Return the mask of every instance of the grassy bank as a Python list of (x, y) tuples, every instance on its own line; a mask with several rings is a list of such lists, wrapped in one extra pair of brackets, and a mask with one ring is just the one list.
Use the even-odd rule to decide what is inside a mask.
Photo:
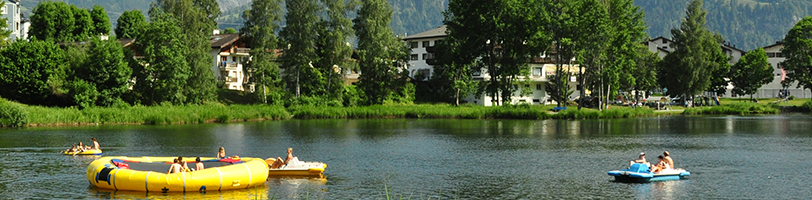
[(688, 115), (742, 115), (765, 114), (778, 114), (779, 110), (777, 105), (769, 105), (757, 103), (738, 102), (736, 103), (722, 104), (721, 106), (699, 107), (688, 108), (682, 113)]
[(290, 114), (282, 107), (275, 106), (231, 105), (227, 106), (218, 104), (210, 105), (170, 106), (137, 106), (121, 108), (90, 108), (81, 110), (74, 108), (57, 108), (33, 106), (23, 106), (28, 113), (28, 126), (51, 126), (70, 125), (93, 124), (188, 124), (218, 122), (289, 119), (291, 118)]
[[(392, 105), (381, 105), (358, 107), (332, 107), (298, 106), (289, 107), (257, 105), (229, 105), (215, 104), (180, 106), (139, 106), (78, 109), (74, 108), (59, 108), (24, 105), (0, 99), (0, 127), (51, 126), (97, 125), (108, 124), (174, 124), (219, 123), (245, 121), (299, 119), (353, 119), (376, 118), (428, 118), (451, 119), (594, 119), (648, 117), (655, 116), (681, 114), (677, 112), (658, 112), (646, 107), (631, 108), (627, 107), (613, 107), (607, 110), (583, 109), (578, 111), (576, 107), (570, 107), (566, 110), (555, 113), (549, 110), (554, 106), (500, 106), (490, 107), (466, 105), (457, 107), (446, 104)], [(682, 114), (696, 115), (711, 114), (730, 114), (737, 115), (760, 114), (775, 114), (779, 112), (778, 105), (743, 103), (727, 103), (721, 106), (688, 108)], [(812, 110), (812, 100), (798, 107), (803, 109)]]

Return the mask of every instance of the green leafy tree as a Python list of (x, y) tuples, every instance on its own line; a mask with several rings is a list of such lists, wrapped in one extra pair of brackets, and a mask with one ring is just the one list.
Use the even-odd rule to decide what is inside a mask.
[(99, 95), (96, 101), (92, 102), (92, 105), (105, 106), (111, 106), (120, 101), (122, 96), (126, 93), (129, 87), (129, 81), (132, 74), (132, 70), (126, 61), (123, 47), (118, 41), (112, 40), (104, 41), (97, 38), (92, 40), (87, 52), (89, 56), (88, 61), (75, 69), (75, 78), (82, 80), (92, 87)]
[(92, 33), (95, 35), (101, 35), (99, 34), (109, 35), (110, 33), (110, 26), (111, 28), (110, 20), (104, 7), (98, 5), (94, 5), (91, 12), (91, 17), (93, 21), (94, 28)]
[(179, 26), (181, 23), (170, 13), (164, 13), (161, 8), (154, 8), (150, 10), (150, 17), (151, 21), (145, 28), (143, 34), (139, 36), (134, 45), (144, 57), (138, 61), (142, 64), (133, 69), (133, 74), (136, 78), (136, 83), (134, 89), (141, 103), (148, 105), (156, 105), (166, 102), (174, 104), (183, 104), (187, 102), (187, 97), (184, 92), (184, 88), (189, 87), (188, 80), (191, 75), (191, 70), (184, 57), (188, 47), (183, 42), (186, 38)]
[(343, 85), (342, 74), (344, 70), (352, 70), (353, 64), (346, 62), (349, 60), (353, 50), (351, 45), (349, 39), (353, 34), (352, 25), (352, 21), (349, 17), (349, 13), (354, 10), (356, 6), (351, 2), (345, 4), (345, 0), (321, 0), (326, 7), (327, 13), (326, 18), (322, 18), (319, 24), (318, 33), (317, 48), (318, 62), (314, 64), (325, 78), (326, 86), (324, 95), (333, 99), (341, 99), (344, 90)]
[(93, 19), (90, 12), (86, 9), (76, 7), (74, 4), (69, 7), (72, 9), (74, 15), (73, 36), (73, 41), (87, 41), (89, 37), (93, 36), (93, 33), (96, 27), (94, 24)]
[(224, 31), (224, 33), (229, 34), (236, 34), (237, 32), (237, 30), (233, 28), (226, 28)]
[(74, 28), (75, 18), (72, 7), (64, 2), (57, 2), (45, 1), (37, 5), (33, 10), (30, 18), (31, 24), (29, 31), (29, 35), (33, 38), (41, 40), (68, 41), (74, 41)]
[[(657, 70), (660, 64), (661, 58), (656, 54), (658, 53), (650, 52), (646, 46), (640, 46), (638, 49), (638, 54), (636, 58), (636, 68), (632, 71), (632, 75), (635, 79), (635, 83), (632, 88), (637, 91), (648, 91), (660, 88), (659, 87), (657, 74)], [(639, 93), (634, 94), (639, 96)]]
[(730, 72), (731, 82), (734, 87), (732, 92), (737, 95), (750, 95), (755, 94), (762, 85), (772, 82), (774, 78), (771, 64), (768, 62), (766, 52), (761, 48), (747, 52), (731, 69)]
[(214, 20), (221, 14), (218, 4), (215, 0), (157, 0), (156, 3), (151, 5), (151, 9), (161, 8), (163, 12), (170, 13), (180, 24), (181, 32), (184, 36), (184, 40), (181, 40), (186, 47), (182, 53), (191, 71), (190, 75), (183, 90), (184, 94), (187, 98), (183, 103), (192, 103), (197, 104), (217, 98), (216, 87), (216, 81), (211, 67), (215, 64), (208, 52), (211, 50), (210, 37), (217, 24)]
[(711, 77), (714, 72), (720, 69), (718, 58), (713, 57), (721, 51), (721, 47), (717, 40), (711, 32), (707, 30), (705, 22), (706, 11), (702, 9), (702, 0), (693, 0), (686, 11), (686, 15), (680, 28), (671, 30), (674, 40), (670, 45), (675, 51), (666, 56), (658, 74), (659, 74), (661, 85), (667, 88), (669, 95), (673, 96), (680, 95), (692, 96), (697, 94), (710, 88), (711, 84)]
[(368, 104), (381, 104), (394, 99), (398, 95), (410, 95), (404, 93), (403, 89), (406, 85), (400, 85), (404, 82), (396, 79), (405, 79), (408, 75), (404, 76), (403, 72), (409, 73), (403, 69), (409, 51), (407, 46), (396, 38), (389, 25), (393, 11), (388, 3), (384, 0), (362, 0), (360, 8), (357, 13), (357, 17), (353, 21), (353, 27), (356, 33), (358, 40), (358, 45), (357, 52), (360, 58), (359, 67), (361, 71), (360, 80), (358, 84), (360, 89), (366, 94)]
[(440, 43), (448, 46), (440, 48), (445, 55), (441, 55), (441, 64), (438, 78), (445, 78), (444, 87), (458, 91), (452, 92), (457, 100), (472, 84), (469, 80), (469, 72), (481, 72), (486, 71), (491, 78), (478, 84), (477, 95), (485, 94), (491, 97), (496, 104), (503, 102), (510, 102), (517, 85), (521, 83), (529, 73), (527, 66), (527, 56), (543, 51), (549, 44), (546, 33), (540, 32), (539, 28), (546, 20), (546, 15), (540, 3), (535, 1), (523, 1), (507, 0), (498, 2), (484, 1), (450, 1), (448, 11), (444, 13), (448, 34), (447, 41)]
[(812, 90), (812, 62), (812, 57), (810, 57), (810, 52), (812, 52), (812, 17), (806, 17), (800, 21), (788, 32), (783, 40), (784, 46), (782, 52), (786, 59), (782, 64), (787, 77), (782, 84), (786, 86), (797, 82), (797, 87)]
[(565, 68), (565, 65), (572, 66), (572, 61), (575, 56), (576, 51), (576, 38), (578, 35), (576, 31), (579, 31), (578, 24), (578, 14), (580, 1), (558, 0), (549, 0), (544, 7), (551, 17), (550, 22), (546, 29), (549, 33), (554, 47), (555, 52), (552, 56), (555, 63), (555, 71), (550, 85), (555, 86), (551, 91), (547, 91), (551, 98), (556, 101), (558, 106), (566, 105), (567, 98), (570, 91), (569, 83), (571, 73), (568, 68)]
[[(0, 18), (0, 48), (2, 48), (9, 44), (9, 40), (8, 40), (12, 31), (8, 29), (8, 27), (7, 18)], [(0, 3), (0, 7), (4, 7), (5, 3), (5, 1), (1, 2)]]
[[(254, 83), (257, 91), (254, 96), (256, 101), (267, 104), (269, 103), (267, 99), (269, 92), (275, 94), (281, 94), (280, 88), (279, 68), (275, 62), (276, 58), (275, 51), (278, 45), (278, 40), (275, 33), (279, 30), (282, 16), (282, 0), (253, 0), (250, 9), (244, 11), (242, 17), (245, 21), (243, 27), (239, 30), (251, 48), (250, 53), (252, 60), (245, 66), (246, 74), (250, 74), (250, 78), (249, 82)], [(282, 103), (276, 100), (281, 100), (281, 95), (274, 95), (270, 103), (277, 104)]]
[[(610, 43), (619, 43), (619, 45), (625, 45), (622, 37), (614, 37), (617, 35), (621, 35), (625, 33), (627, 27), (615, 29), (609, 24), (612, 22), (619, 23), (612, 25), (619, 26), (625, 26), (619, 22), (625, 22), (623, 17), (628, 17), (621, 11), (617, 11), (615, 6), (623, 6), (614, 2), (607, 2), (607, 6), (598, 1), (592, 0), (585, 0), (579, 7), (575, 21), (579, 31), (575, 32), (575, 57), (579, 62), (577, 80), (582, 87), (580, 91), (580, 97), (586, 96), (586, 88), (594, 89), (594, 94), (599, 94), (597, 88), (602, 88), (604, 79), (610, 80), (606, 77), (616, 77), (607, 74), (607, 72), (613, 72), (611, 65), (604, 65), (604, 62), (607, 58), (607, 53), (618, 53), (609, 48)], [(584, 102), (585, 98), (579, 98), (578, 107), (579, 109), (589, 102)], [(609, 14), (620, 15), (615, 19), (610, 22), (609, 18)], [(615, 54), (612, 58), (617, 58)]]
[(287, 12), (285, 17), (286, 25), (279, 34), (282, 41), (288, 45), (280, 57), (282, 66), (285, 70), (284, 78), (289, 91), (298, 98), (302, 95), (309, 96), (323, 94), (326, 87), (326, 81), (319, 70), (312, 65), (319, 61), (317, 56), (316, 45), (319, 36), (318, 31), (319, 14), (321, 13), (321, 8), (317, 0), (286, 0)]
[(117, 19), (117, 23), (116, 27), (114, 31), (118, 39), (119, 38), (136, 38), (140, 34), (141, 34), (143, 29), (146, 24), (145, 18), (140, 10), (129, 10), (131, 11), (126, 11)]
[[(731, 66), (729, 62), (731, 58), (727, 54), (720, 50), (721, 51), (712, 51), (712, 61), (717, 63), (717, 68), (711, 72), (710, 81), (710, 85), (707, 91), (719, 94), (725, 94), (727, 90), (727, 86), (729, 85), (730, 73)], [(714, 34), (715, 41), (719, 44), (723, 44), (725, 40), (720, 34)]]
[(58, 78), (58, 71), (65, 62), (64, 52), (54, 42), (39, 41), (35, 40), (30, 42), (24, 41), (19, 41), (11, 44), (0, 51), (0, 58), (5, 60), (0, 61), (0, 89), (0, 95), (1, 97), (27, 104), (46, 105), (55, 105), (59, 102), (52, 102), (54, 99), (54, 92), (62, 82)]

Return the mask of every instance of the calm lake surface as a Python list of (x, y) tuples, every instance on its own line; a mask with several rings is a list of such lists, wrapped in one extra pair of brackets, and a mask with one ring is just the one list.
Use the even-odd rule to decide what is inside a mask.
[[(225, 124), (150, 126), (118, 126), (0, 129), (0, 199), (120, 199), (271, 199), (386, 199), (387, 194), (392, 198), (415, 199), (670, 199), (809, 199), (812, 194), (812, 117), (804, 115), (778, 115), (774, 116), (667, 117), (627, 119), (566, 121), (562, 120), (423, 120), (401, 119), (345, 120), (296, 120)], [(225, 147), (227, 154), (245, 157), (284, 157), (285, 148), (292, 147), (294, 155), (305, 161), (320, 161), (328, 164), (324, 178), (269, 178), (264, 186), (244, 190), (202, 193), (194, 192), (168, 194), (101, 190), (90, 186), (85, 177), (86, 167), (96, 156), (64, 156), (58, 153), (78, 141), (89, 142), (91, 137), (99, 139), (105, 156), (214, 156), (220, 146)], [(646, 152), (650, 161), (665, 150), (670, 151), (677, 167), (689, 170), (693, 174), (685, 180), (640, 184), (616, 183), (607, 171), (624, 168), (641, 152)]]

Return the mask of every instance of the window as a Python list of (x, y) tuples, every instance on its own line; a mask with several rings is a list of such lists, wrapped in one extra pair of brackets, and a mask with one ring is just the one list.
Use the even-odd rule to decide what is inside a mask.
[(480, 76), (481, 74), (481, 70), (475, 70), (472, 72), (472, 76)]
[(0, 7), (0, 14), (4, 14), (3, 15), (7, 14), (7, 9), (8, 5), (4, 5), (3, 7)]
[(525, 88), (529, 88), (529, 85), (527, 84), (524, 85)]
[(542, 90), (542, 84), (536, 84), (536, 90)]
[(418, 60), (418, 54), (411, 54), (411, 56), (410, 60), (414, 61)]
[(416, 42), (410, 42), (410, 47), (413, 49), (418, 48), (418, 43)]
[(542, 72), (542, 68), (533, 68), (533, 76), (541, 76)]
[(663, 44), (668, 44), (668, 40), (663, 39)]
[(425, 48), (430, 46), (430, 41), (424, 41), (422, 42), (423, 48)]
[(435, 54), (433, 53), (428, 53), (428, 58), (426, 59), (435, 59)]
[(427, 56), (426, 52), (425, 54), (424, 52), (422, 55), (423, 60), (429, 59), (427, 57)]

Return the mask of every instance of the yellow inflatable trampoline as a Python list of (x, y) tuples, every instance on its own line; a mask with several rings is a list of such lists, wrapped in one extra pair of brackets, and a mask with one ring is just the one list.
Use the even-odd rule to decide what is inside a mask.
[[(247, 188), (264, 184), (268, 176), (268, 165), (264, 160), (257, 158), (226, 159), (206, 158), (201, 157), (201, 161), (204, 165), (204, 169), (196, 171), (166, 174), (175, 157), (125, 157), (102, 157), (92, 162), (88, 167), (86, 176), (91, 185), (100, 188), (107, 189), (133, 191), (158, 192), (215, 191)], [(194, 168), (196, 161), (187, 162), (189, 167)], [(194, 157), (186, 157), (186, 158), (194, 161)]]

